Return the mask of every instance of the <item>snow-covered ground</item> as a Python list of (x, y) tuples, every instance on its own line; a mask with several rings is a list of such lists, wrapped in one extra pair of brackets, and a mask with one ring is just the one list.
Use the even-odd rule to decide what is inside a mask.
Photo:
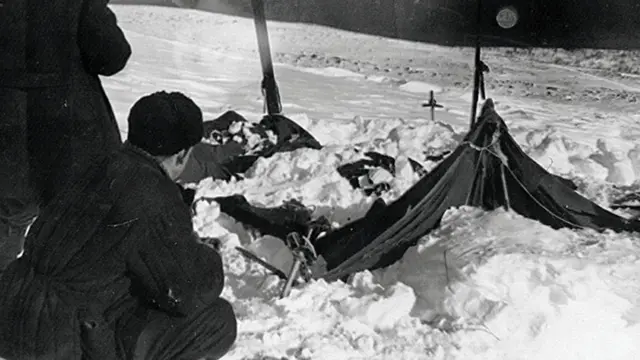
[[(440, 227), (408, 251), (400, 262), (384, 270), (360, 273), (348, 284), (315, 282), (278, 301), (277, 294), (281, 283), (232, 249), (240, 242), (285, 267), (291, 258), (276, 238), (256, 238), (212, 205), (200, 205), (194, 227), (202, 235), (222, 238), (227, 282), (223, 295), (233, 303), (239, 320), (239, 340), (225, 359), (424, 359), (593, 360), (636, 359), (640, 351), (640, 251), (635, 234), (597, 233), (593, 231), (554, 230), (513, 213), (500, 210), (489, 212), (468, 208), (449, 210)], [(198, 185), (198, 193), (208, 196), (242, 194), (258, 206), (277, 206), (295, 197), (339, 225), (361, 216), (373, 202), (336, 173), (336, 166), (354, 159), (353, 146), (367, 147), (398, 158), (399, 175), (386, 199), (394, 199), (417, 181), (406, 160), (453, 149), (464, 134), (469, 120), (472, 51), (380, 38), (309, 25), (270, 23), (271, 39), (285, 114), (309, 130), (325, 147), (320, 151), (304, 149), (258, 161), (245, 181), (228, 183), (205, 180)], [(586, 61), (591, 69), (575, 67), (586, 62), (573, 58), (584, 54), (562, 52), (560, 61), (517, 51), (489, 49), (483, 58), (493, 71), (487, 75), (487, 89), (516, 139), (529, 155), (550, 171), (575, 179), (582, 193), (606, 207), (617, 184), (633, 187), (640, 173), (640, 114), (640, 80), (626, 67), (605, 73), (593, 70), (593, 60)], [(157, 90), (179, 90), (194, 98), (210, 119), (232, 109), (257, 122), (263, 112), (259, 86), (261, 77), (252, 20), (188, 10), (138, 6), (112, 6), (135, 51), (125, 72), (103, 80), (126, 137), (126, 112), (138, 97)], [(431, 121), (428, 109), (421, 107), (431, 89), (445, 108), (436, 110), (436, 122)], [(435, 164), (422, 162), (429, 169)]]

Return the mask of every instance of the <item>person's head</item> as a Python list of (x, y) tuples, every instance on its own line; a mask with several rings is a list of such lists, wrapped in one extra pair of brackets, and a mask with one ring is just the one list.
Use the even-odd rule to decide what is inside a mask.
[(184, 169), (193, 146), (201, 141), (204, 132), (202, 111), (191, 99), (181, 93), (160, 91), (140, 98), (131, 108), (128, 119), (128, 142), (133, 145), (145, 151), (155, 157), (173, 180), (177, 179)]

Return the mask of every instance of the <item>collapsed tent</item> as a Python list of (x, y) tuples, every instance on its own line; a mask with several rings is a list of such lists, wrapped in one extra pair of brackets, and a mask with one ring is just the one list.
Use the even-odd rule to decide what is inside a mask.
[(258, 124), (252, 123), (236, 112), (229, 110), (216, 119), (204, 122), (204, 140), (194, 146), (191, 156), (179, 180), (185, 183), (196, 183), (203, 179), (210, 177), (214, 179), (227, 180), (239, 176), (245, 172), (261, 157), (267, 158), (277, 153), (292, 151), (301, 148), (322, 149), (321, 144), (303, 128), (292, 120), (282, 115), (265, 115)]
[[(203, 141), (195, 145), (185, 169), (178, 179), (182, 183), (197, 183), (206, 178), (228, 181), (234, 178), (239, 179), (260, 157), (267, 158), (277, 153), (292, 151), (302, 148), (321, 149), (321, 144), (308, 132), (292, 120), (280, 115), (267, 115), (257, 124), (252, 123), (235, 111), (227, 111), (218, 118), (204, 122), (204, 134)], [(391, 188), (388, 181), (395, 176), (395, 168), (396, 158), (373, 151), (364, 151), (362, 159), (349, 163), (340, 165), (337, 170), (340, 175), (349, 181), (353, 188), (360, 188), (368, 195), (379, 195)], [(422, 176), (427, 173), (420, 163), (410, 158), (409, 162), (414, 172)], [(441, 155), (425, 157), (429, 161), (441, 160)], [(354, 151), (360, 152), (359, 148)]]
[(640, 231), (640, 222), (626, 219), (604, 209), (575, 192), (575, 185), (567, 180), (549, 173), (524, 153), (511, 136), (502, 118), (496, 113), (492, 101), (488, 98), (477, 121), (457, 149), (395, 202), (388, 205), (378, 202), (366, 216), (318, 239), (314, 245), (318, 254), (326, 260), (328, 273), (316, 275), (328, 281), (338, 280), (356, 272), (385, 267), (400, 259), (409, 247), (415, 245), (420, 238), (436, 228), (447, 209), (465, 205), (481, 207), (488, 210), (504, 207), (554, 228), (591, 228), (600, 231), (607, 229), (618, 231)]

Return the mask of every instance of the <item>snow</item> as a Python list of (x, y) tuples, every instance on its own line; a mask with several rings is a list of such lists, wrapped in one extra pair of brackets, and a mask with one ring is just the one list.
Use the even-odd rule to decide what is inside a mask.
[(417, 81), (411, 81), (399, 86), (400, 89), (410, 92), (415, 93), (419, 93), (428, 94), (432, 91), (436, 93), (442, 92), (442, 88), (438, 86), (431, 84), (423, 82)]
[(602, 359), (604, 350), (607, 358), (628, 359), (640, 350), (636, 341), (640, 330), (634, 312), (636, 297), (626, 286), (638, 276), (633, 273), (638, 265), (638, 256), (622, 255), (620, 251), (637, 248), (630, 237), (608, 234), (603, 236), (591, 231), (556, 231), (515, 214), (500, 210), (489, 213), (476, 209), (458, 209), (445, 214), (442, 226), (409, 251), (399, 263), (379, 272), (379, 283), (386, 286), (399, 282), (412, 286), (418, 299), (412, 315), (429, 319), (445, 315), (454, 321), (477, 325), (487, 333), (475, 335), (484, 338), (480, 343), (478, 338), (461, 338), (461, 343), (468, 345), (459, 353), (468, 359), (475, 353), (482, 353), (488, 359)]
[(316, 68), (303, 68), (299, 67), (298, 70), (304, 71), (310, 73), (320, 75), (327, 77), (332, 77), (359, 78), (364, 77), (363, 75), (347, 70), (339, 68), (333, 67), (328, 67), (320, 69)]
[[(225, 359), (399, 359), (618, 360), (635, 359), (640, 350), (640, 249), (633, 234), (598, 233), (590, 230), (555, 230), (505, 210), (489, 212), (468, 208), (450, 209), (439, 227), (407, 252), (403, 259), (387, 269), (357, 274), (349, 283), (317, 281), (293, 291), (287, 299), (277, 299), (282, 283), (233, 249), (237, 245), (246, 246), (286, 271), (293, 260), (279, 238), (259, 237), (222, 213), (217, 205), (199, 201), (193, 227), (202, 236), (220, 237), (227, 278), (223, 296), (233, 303), (239, 322), (239, 338)], [(373, 201), (338, 175), (336, 166), (359, 158), (354, 149), (369, 149), (398, 157), (398, 173), (384, 199), (394, 200), (418, 180), (409, 167), (407, 157), (418, 159), (452, 150), (464, 135), (469, 121), (470, 88), (469, 49), (446, 48), (339, 31), (312, 25), (270, 23), (271, 40), (285, 114), (307, 129), (325, 146), (322, 150), (303, 149), (258, 160), (244, 181), (223, 182), (206, 179), (197, 185), (197, 197), (241, 194), (257, 206), (280, 206), (284, 200), (298, 199), (339, 226), (364, 214)], [(640, 106), (632, 101), (639, 80), (629, 77), (605, 77), (582, 71), (570, 57), (580, 55), (559, 51), (563, 66), (554, 66), (533, 55), (487, 50), (484, 59), (492, 71), (486, 76), (487, 90), (522, 148), (549, 171), (575, 179), (582, 193), (606, 207), (615, 184), (633, 186), (640, 171), (640, 146), (634, 143), (640, 133)], [(252, 20), (194, 11), (142, 6), (112, 6), (135, 51), (124, 73), (103, 80), (125, 137), (127, 111), (138, 97), (157, 90), (181, 91), (192, 97), (203, 109), (208, 120), (231, 108), (255, 122), (263, 115), (257, 46)], [(429, 110), (421, 107), (431, 89), (445, 108), (437, 110), (437, 122), (429, 121)], [(422, 161), (428, 170), (436, 164)], [(605, 97), (623, 92), (625, 96)]]

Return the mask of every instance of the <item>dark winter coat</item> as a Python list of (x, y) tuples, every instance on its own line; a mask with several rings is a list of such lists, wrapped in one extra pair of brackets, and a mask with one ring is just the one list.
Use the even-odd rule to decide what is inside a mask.
[(0, 0), (0, 154), (0, 198), (35, 196), (37, 201), (47, 200), (62, 188), (65, 182), (86, 169), (91, 159), (99, 154), (116, 149), (121, 143), (120, 137), (114, 115), (97, 75), (112, 75), (122, 70), (131, 55), (131, 49), (122, 31), (117, 25), (115, 16), (107, 6), (108, 0)]
[(81, 359), (81, 348), (93, 351), (94, 359), (122, 359), (122, 353), (115, 354), (118, 347), (123, 351), (118, 326), (122, 319), (141, 309), (159, 309), (175, 316), (188, 315), (193, 307), (219, 297), (224, 281), (221, 258), (216, 251), (200, 243), (193, 231), (190, 210), (183, 200), (179, 189), (154, 160), (138, 149), (125, 145), (123, 149), (93, 166), (80, 182), (55, 199), (43, 212), (29, 232), (24, 255), (10, 265), (0, 279), (0, 356), (9, 359)]

